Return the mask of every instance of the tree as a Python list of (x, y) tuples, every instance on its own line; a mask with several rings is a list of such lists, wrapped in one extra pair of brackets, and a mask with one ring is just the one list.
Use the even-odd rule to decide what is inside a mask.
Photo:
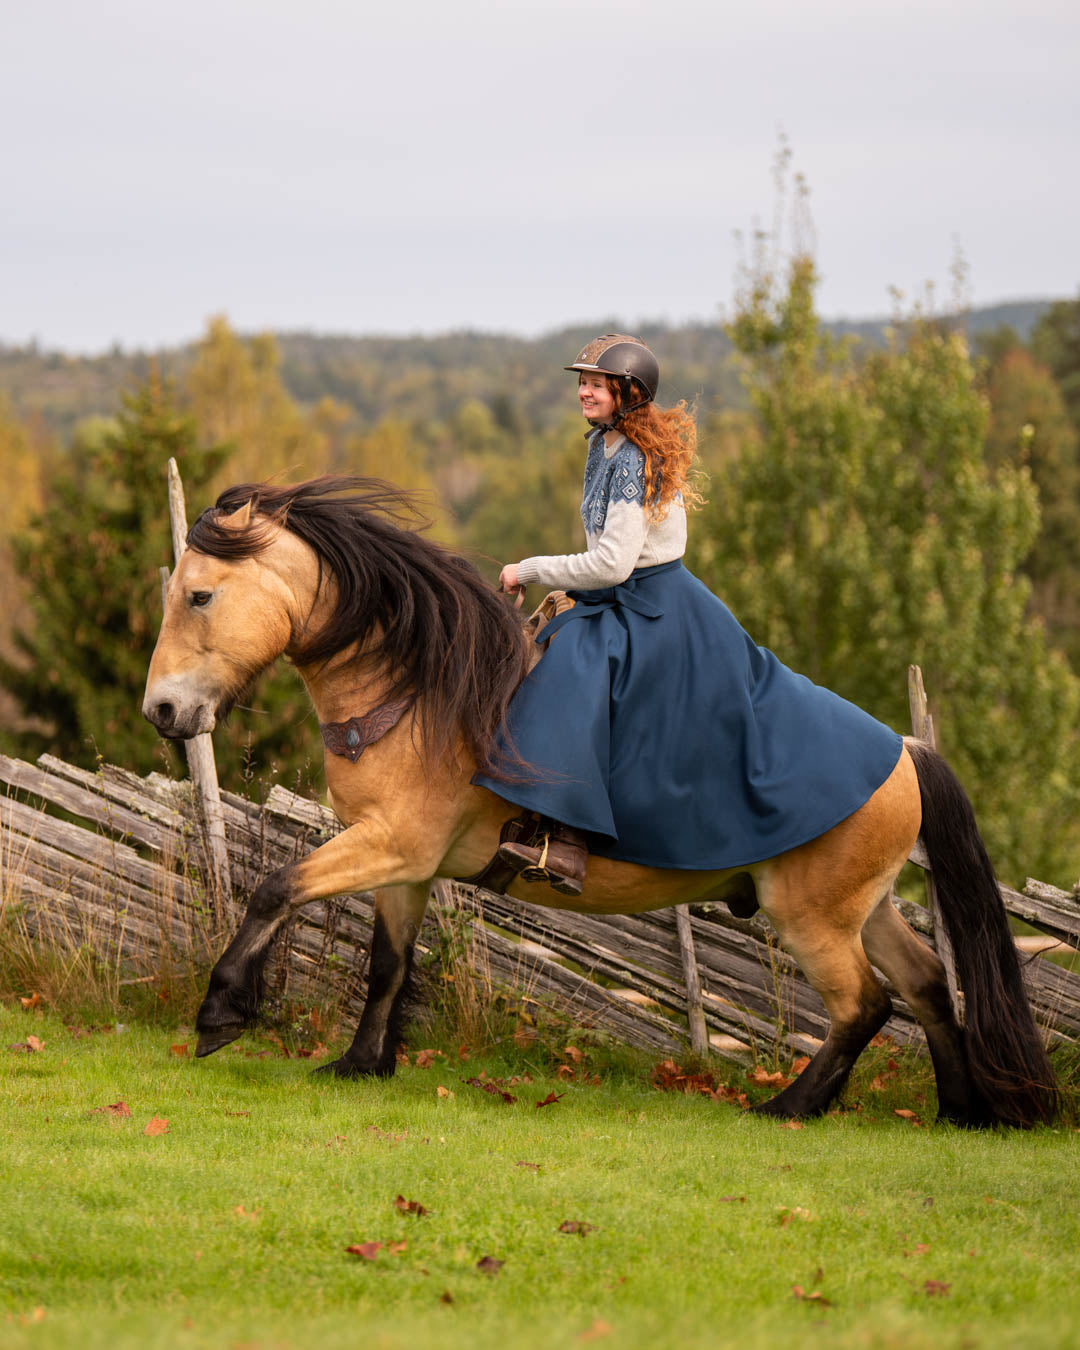
[(990, 368), (987, 382), (990, 416), (986, 442), (987, 461), (993, 466), (1007, 463), (1027, 465), (1039, 493), (1041, 527), (1033, 548), (1022, 566), (1033, 585), (1033, 609), (1044, 619), (1050, 641), (1066, 652), (1075, 670), (1080, 673), (1080, 439), (1070, 419), (1058, 386), (1050, 370), (1037, 364), (1025, 349), (1016, 347), (1002, 355)]
[(905, 668), (916, 661), (924, 671), (944, 750), (974, 799), (993, 856), (1001, 874), (1022, 879), (1025, 869), (1062, 882), (1075, 880), (1080, 796), (1080, 683), (1026, 612), (1030, 586), (1020, 571), (1039, 530), (1037, 496), (1028, 468), (1005, 462), (992, 469), (983, 458), (988, 412), (962, 337), (921, 322), (857, 364), (849, 346), (823, 335), (814, 306), (816, 271), (808, 256), (795, 257), (783, 286), (759, 268), (739, 301), (731, 333), (742, 358), (760, 432), (711, 483), (709, 503), (692, 532), (695, 569), (731, 607), (757, 641), (772, 648), (787, 664), (853, 700), (901, 731), (908, 727)]
[(158, 738), (138, 712), (161, 605), (158, 571), (169, 530), (165, 465), (172, 455), (193, 487), (201, 484), (221, 464), (221, 451), (199, 451), (193, 423), (177, 414), (167, 390), (154, 378), (126, 399), (116, 425), (77, 438), (47, 486), (43, 508), (14, 543), (15, 564), (29, 591), (32, 617), (15, 631), (16, 661), (0, 661), (0, 682), (40, 727), (19, 737), (24, 754), (47, 749), (77, 763), (93, 763), (96, 748), (116, 762), (147, 772), (158, 761)]
[(229, 462), (230, 482), (264, 480), (277, 475), (291, 478), (316, 476), (326, 464), (327, 437), (324, 426), (329, 409), (321, 406), (310, 420), (289, 396), (280, 378), (280, 358), (274, 338), (266, 334), (246, 341), (235, 334), (222, 316), (211, 320), (206, 335), (198, 345), (196, 361), (186, 377), (184, 391), (188, 407), (206, 441), (232, 446)]
[[(226, 447), (201, 448), (195, 422), (178, 411), (170, 390), (153, 377), (125, 400), (115, 424), (100, 424), (76, 439), (49, 483), (43, 509), (14, 543), (16, 565), (28, 588), (30, 613), (15, 633), (16, 657), (0, 661), (0, 688), (8, 690), (32, 725), (13, 734), (18, 752), (33, 758), (45, 749), (75, 763), (93, 766), (96, 754), (143, 773), (161, 765), (165, 745), (140, 715), (143, 687), (161, 616), (160, 567), (172, 561), (166, 477), (167, 459), (175, 457), (194, 510), (229, 453)], [(311, 708), (297, 676), (286, 669), (261, 680), (251, 695), (252, 710), (239, 711), (218, 734), (219, 768), (227, 785), (241, 786), (247, 774), (270, 770), (290, 777), (303, 776), (318, 754), (307, 719)], [(183, 757), (174, 757), (172, 769), (182, 770)]]
[(1051, 371), (1061, 390), (1067, 409), (1075, 427), (1080, 433), (1080, 298), (1074, 300), (1056, 302), (1041, 316), (1033, 329), (1029, 345), (1033, 356)]

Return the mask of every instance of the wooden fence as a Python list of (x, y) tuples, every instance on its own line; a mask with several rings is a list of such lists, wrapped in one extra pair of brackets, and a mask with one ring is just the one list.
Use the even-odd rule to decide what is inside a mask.
[[(36, 765), (0, 756), (0, 889), (0, 916), (22, 924), (33, 939), (85, 947), (136, 972), (159, 963), (163, 951), (216, 957), (235, 924), (238, 906), (264, 876), (330, 837), (339, 827), (333, 814), (318, 804), (275, 786), (261, 805), (219, 790), (209, 735), (185, 744), (191, 778), (180, 783), (154, 774), (144, 779), (108, 764), (92, 774), (45, 755)], [(825, 1007), (778, 943), (764, 915), (740, 920), (719, 903), (626, 916), (592, 916), (554, 910), (448, 882), (439, 882), (417, 946), (421, 960), (437, 955), (451, 915), (464, 917), (473, 936), (468, 949), (479, 974), (580, 1022), (636, 1044), (668, 1052), (716, 1050), (736, 1054), (777, 1045), (799, 1052), (814, 1050), (826, 1031)], [(333, 998), (358, 1016), (366, 990), (365, 971), (372, 933), (371, 896), (357, 894), (307, 905), (279, 944), (269, 979), (272, 996), (318, 1001)], [(1071, 894), (1029, 879), (1022, 894), (1001, 887), (1006, 910), (1047, 937), (1041, 946), (1080, 949), (1080, 882)], [(1032, 1004), (1049, 1038), (1080, 1039), (1080, 976), (1034, 954), (1025, 967)], [(943, 956), (954, 999), (963, 1000), (944, 933), (935, 934), (936, 896), (928, 873), (926, 907), (893, 897), (908, 922)], [(174, 460), (167, 465), (174, 558), (184, 552), (187, 528), (183, 489)], [(910, 668), (909, 689), (914, 735), (935, 743), (919, 668)], [(899, 1044), (922, 1036), (907, 1007), (892, 990), (895, 1011), (887, 1030)], [(927, 867), (919, 844), (911, 861)]]
[[(164, 953), (217, 956), (237, 915), (214, 881), (223, 843), (239, 902), (271, 871), (316, 846), (341, 827), (325, 807), (275, 786), (261, 805), (223, 791), (218, 796), (222, 833), (213, 838), (192, 783), (152, 774), (145, 779), (108, 764), (91, 773), (45, 755), (36, 765), (0, 756), (0, 897), (7, 921), (19, 921), (39, 940), (91, 948), (136, 979), (157, 968)], [(693, 1011), (677, 914), (671, 909), (630, 916), (594, 916), (554, 910), (448, 882), (439, 882), (417, 948), (421, 960), (437, 961), (449, 915), (472, 926), (470, 950), (478, 974), (572, 1020), (663, 1053), (685, 1053)], [(721, 1054), (760, 1053), (777, 1045), (793, 1052), (812, 1052), (825, 1032), (825, 1008), (782, 950), (763, 915), (737, 919), (721, 904), (692, 905), (686, 919), (708, 1043)], [(271, 996), (305, 1002), (333, 1000), (358, 1016), (366, 990), (366, 965), (372, 933), (371, 897), (364, 893), (311, 904), (301, 912), (277, 950), (269, 980)], [(1025, 964), (1035, 1014), (1051, 1038), (1080, 1039), (1080, 976), (1038, 955)], [(1031, 880), (1021, 894), (1002, 887), (1006, 909), (1045, 936), (1043, 943), (1080, 949), (1080, 897)], [(895, 1013), (886, 1030), (898, 1044), (922, 1038), (904, 1003), (894, 994)], [(904, 915), (929, 943), (933, 941), (931, 910), (894, 898)]]

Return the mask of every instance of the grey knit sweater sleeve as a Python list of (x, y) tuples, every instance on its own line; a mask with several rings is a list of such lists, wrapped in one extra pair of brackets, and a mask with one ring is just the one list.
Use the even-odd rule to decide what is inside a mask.
[(519, 584), (536, 583), (566, 589), (597, 589), (623, 583), (636, 568), (671, 561), (684, 555), (686, 543), (686, 515), (680, 498), (671, 503), (662, 522), (651, 519), (644, 507), (644, 457), (638, 448), (624, 439), (607, 450), (599, 434), (590, 443), (582, 508), (588, 550), (582, 553), (536, 556), (524, 559), (517, 566)]

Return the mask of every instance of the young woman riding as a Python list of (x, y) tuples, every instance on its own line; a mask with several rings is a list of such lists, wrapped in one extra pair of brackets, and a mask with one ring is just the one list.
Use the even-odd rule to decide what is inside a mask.
[(567, 370), (577, 372), (581, 413), (591, 423), (581, 511), (587, 546), (585, 553), (530, 557), (502, 568), (500, 587), (513, 594), (532, 582), (567, 590), (575, 606), (552, 619), (537, 637), (545, 653), (514, 696), (503, 732), (504, 764), (473, 781), (552, 821), (544, 848), (505, 842), (498, 851), (528, 881), (546, 881), (564, 895), (581, 893), (588, 853), (659, 868), (706, 869), (738, 867), (814, 839), (859, 808), (894, 770), (902, 738), (848, 702), (785, 668), (772, 653), (755, 645), (721, 601), (685, 569), (686, 508), (701, 502), (689, 479), (697, 432), (684, 403), (663, 410), (656, 403), (659, 363), (640, 338), (608, 333), (587, 344)]

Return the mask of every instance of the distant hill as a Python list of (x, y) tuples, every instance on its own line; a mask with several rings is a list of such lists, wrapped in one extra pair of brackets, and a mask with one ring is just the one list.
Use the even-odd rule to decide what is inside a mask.
[[(1026, 343), (1039, 317), (1054, 303), (1054, 299), (1030, 299), (1002, 303), (995, 305), (972, 309), (960, 319), (960, 325), (971, 339), (1007, 326), (1013, 329), (1021, 341)], [(856, 336), (873, 342), (880, 341), (884, 330), (896, 321), (886, 318), (851, 320), (841, 318), (826, 322), (826, 327), (838, 334)]]
[[(277, 334), (283, 380), (292, 397), (310, 406), (328, 395), (351, 407), (358, 428), (392, 415), (406, 419), (445, 420), (466, 399), (478, 399), (491, 407), (501, 421), (518, 419), (527, 426), (546, 426), (564, 415), (569, 402), (562, 367), (593, 334), (622, 326), (611, 318), (595, 325), (569, 327), (534, 338), (465, 331), (430, 337), (328, 336), (299, 332)], [(95, 358), (0, 344), (0, 387), (23, 419), (39, 422), (64, 442), (83, 418), (113, 415), (123, 392), (144, 381), (153, 359), (165, 374), (181, 378), (196, 356), (194, 344), (154, 352), (113, 350)], [(701, 412), (745, 402), (729, 340), (721, 325), (653, 325), (638, 330), (657, 352), (663, 373), (661, 395), (667, 402), (682, 397), (697, 401)], [(973, 309), (961, 322), (972, 336), (1008, 324), (1023, 341), (1051, 300), (1026, 300)], [(892, 319), (828, 320), (827, 329), (877, 345)]]

